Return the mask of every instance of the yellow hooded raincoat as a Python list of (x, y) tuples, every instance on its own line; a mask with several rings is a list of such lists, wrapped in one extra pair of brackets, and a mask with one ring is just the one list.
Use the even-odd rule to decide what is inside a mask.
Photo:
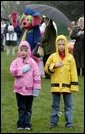
[[(77, 72), (76, 67), (75, 61), (73, 55), (69, 54), (68, 49), (68, 45), (66, 37), (63, 35), (59, 35), (58, 37), (57, 35), (56, 42), (56, 52), (50, 55), (50, 56), (47, 61), (45, 65), (45, 70), (46, 72), (51, 74), (51, 92), (58, 92), (62, 93), (66, 92), (70, 93), (72, 92), (79, 91), (78, 80)], [(65, 41), (65, 56), (63, 60), (61, 58), (59, 55), (58, 50), (58, 43), (57, 45), (58, 40), (59, 40), (62, 39)], [(54, 70), (54, 66), (56, 62), (57, 62), (60, 61), (64, 64), (62, 65), (64, 66), (56, 68)]]

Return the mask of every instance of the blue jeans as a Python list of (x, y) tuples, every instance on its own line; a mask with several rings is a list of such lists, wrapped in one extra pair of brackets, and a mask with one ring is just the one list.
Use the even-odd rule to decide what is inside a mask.
[[(65, 126), (69, 127), (73, 126), (73, 121), (72, 106), (72, 94), (70, 93), (65, 93), (67, 94), (63, 94), (64, 105), (65, 117), (66, 122)], [(61, 94), (59, 93), (52, 93), (53, 99), (52, 106), (51, 121), (50, 122), (53, 126), (54, 124), (57, 125), (58, 123), (59, 117), (58, 113), (59, 115), (60, 107), (60, 100)]]
[(23, 128), (27, 127), (31, 127), (30, 121), (31, 121), (32, 108), (33, 96), (23, 96), (17, 93), (16, 92), (16, 97), (18, 109), (18, 116), (19, 114), (18, 118), (19, 118), (17, 122), (17, 127), (22, 127)]

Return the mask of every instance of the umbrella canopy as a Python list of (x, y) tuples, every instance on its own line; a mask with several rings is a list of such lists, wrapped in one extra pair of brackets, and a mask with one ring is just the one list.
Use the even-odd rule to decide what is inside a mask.
[(59, 10), (57, 8), (46, 5), (40, 4), (29, 4), (31, 5), (26, 5), (26, 8), (32, 9), (38, 12), (42, 15), (44, 15), (50, 19), (52, 19), (57, 25), (59, 23), (65, 25), (65, 26), (69, 26), (70, 22), (68, 18)]

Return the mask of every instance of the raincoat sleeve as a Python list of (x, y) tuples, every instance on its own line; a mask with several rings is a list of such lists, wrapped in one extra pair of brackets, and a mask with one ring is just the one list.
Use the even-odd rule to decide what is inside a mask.
[(78, 84), (78, 78), (76, 65), (74, 57), (72, 55), (71, 66), (71, 92), (79, 91), (79, 84), (78, 86), (79, 82)]
[(56, 68), (54, 68), (55, 64), (53, 61), (53, 53), (52, 56), (51, 54), (47, 60), (46, 64), (45, 65), (45, 72), (49, 74), (50, 74), (54, 72), (55, 72)]
[(39, 69), (37, 64), (35, 63), (33, 66), (33, 70), (34, 68), (33, 73), (33, 82), (34, 82), (33, 86), (33, 90), (40, 90), (41, 88), (41, 79)]
[(16, 77), (23, 76), (23, 73), (22, 68), (17, 66), (17, 60), (15, 60), (11, 63), (10, 67), (10, 71), (12, 75)]

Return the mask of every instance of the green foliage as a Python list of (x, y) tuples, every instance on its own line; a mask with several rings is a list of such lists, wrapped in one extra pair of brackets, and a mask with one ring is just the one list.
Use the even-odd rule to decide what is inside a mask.
[[(34, 99), (33, 107), (32, 120), (32, 126), (33, 130), (29, 133), (83, 133), (84, 131), (84, 79), (81, 75), (79, 78), (79, 83), (80, 89), (79, 93), (77, 93), (73, 94), (73, 105), (74, 123), (74, 127), (69, 129), (65, 128), (64, 109), (63, 101), (63, 97), (61, 97), (61, 109), (62, 115), (60, 118), (58, 127), (54, 128), (51, 131), (49, 128), (50, 117), (51, 109), (52, 97), (50, 91), (50, 80), (42, 78), (42, 88), (39, 97), (35, 98)], [(1, 55), (1, 133), (28, 133), (30, 132), (26, 130), (24, 130), (20, 131), (16, 129), (16, 124), (18, 116), (16, 100), (15, 95), (13, 92), (13, 87), (14, 79), (11, 75), (9, 71), (9, 68), (12, 61), (15, 57), (9, 56), (7, 57), (5, 52), (2, 52)]]
[(1, 4), (1, 8), (2, 6), (4, 10), (7, 17), (12, 11), (16, 10), (20, 15), (22, 13), (25, 6), (25, 5), (34, 4), (44, 4), (55, 7), (56, 8), (57, 8), (62, 12), (72, 21), (74, 20), (77, 21), (79, 17), (83, 16), (84, 14), (84, 1), (19, 1), (21, 2), (17, 1), (2, 1)]

